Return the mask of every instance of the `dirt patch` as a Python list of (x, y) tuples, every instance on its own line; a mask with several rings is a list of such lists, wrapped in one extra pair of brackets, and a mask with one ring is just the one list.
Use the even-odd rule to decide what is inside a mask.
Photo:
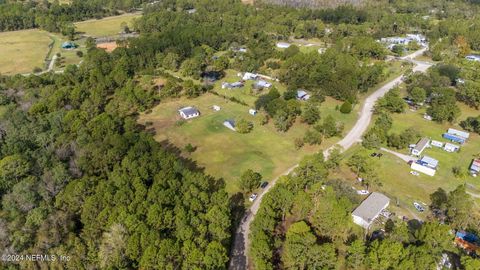
[(97, 44), (97, 48), (105, 49), (107, 52), (111, 52), (118, 47), (118, 44), (115, 42), (106, 42), (108, 43), (103, 43)]
[(244, 4), (248, 4), (253, 5), (255, 1), (256, 0), (242, 0), (243, 5)]

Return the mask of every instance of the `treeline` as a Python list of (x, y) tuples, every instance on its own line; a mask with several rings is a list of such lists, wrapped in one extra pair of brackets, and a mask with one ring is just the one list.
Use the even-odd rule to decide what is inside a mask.
[(13, 1), (0, 4), (0, 31), (9, 31), (34, 28), (40, 28), (52, 32), (59, 32), (73, 22), (94, 18), (100, 18), (111, 15), (117, 15), (119, 10), (129, 11), (136, 7), (140, 7), (142, 3), (149, 2), (145, 0), (137, 0), (133, 1), (127, 0), (118, 1), (114, 0), (102, 0), (98, 1), (92, 0), (74, 0), (67, 4), (61, 4), (57, 1), (50, 2), (46, 1), (30, 1), (26, 2), (20, 1)]
[(463, 265), (464, 269), (472, 270), (478, 268), (478, 261), (465, 254), (454, 246), (451, 228), (464, 228), (475, 229), (476, 223), (467, 215), (472, 209), (471, 200), (463, 185), (448, 193), (440, 189), (431, 195), (432, 202), (431, 209), (437, 212), (436, 216), (443, 224), (434, 219), (421, 223), (414, 220), (407, 222), (400, 221), (396, 218), (388, 219), (376, 234), (365, 236), (360, 227), (352, 223), (351, 212), (359, 202), (360, 198), (351, 187), (340, 180), (327, 180), (329, 171), (339, 166), (340, 159), (337, 153), (326, 162), (320, 154), (306, 158), (295, 171), (293, 175), (286, 176), (265, 196), (257, 215), (251, 226), (251, 242), (250, 253), (254, 269), (365, 269), (435, 269), (440, 264), (443, 254), (447, 254)]
[[(176, 269), (180, 268), (215, 269), (223, 268), (228, 260), (228, 251), (230, 239), (230, 202), (222, 181), (211, 178), (190, 164), (169, 153), (136, 123), (136, 113), (150, 108), (159, 97), (157, 92), (140, 86), (133, 78), (134, 61), (121, 49), (109, 54), (101, 50), (91, 48), (80, 67), (68, 66), (63, 74), (46, 74), (39, 76), (1, 78), (0, 84), (0, 101), (5, 110), (0, 119), (0, 229), (3, 233), (0, 238), (0, 250), (12, 254), (62, 254), (70, 256), (71, 261), (50, 263), (49, 267), (76, 269)], [(42, 263), (34, 262), (2, 262), (12, 269), (40, 269)]]

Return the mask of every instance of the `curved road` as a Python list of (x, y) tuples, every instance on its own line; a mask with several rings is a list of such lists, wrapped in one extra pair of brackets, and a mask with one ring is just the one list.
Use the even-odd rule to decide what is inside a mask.
[[(277, 177), (272, 180), (263, 192), (259, 194), (257, 198), (245, 215), (238, 227), (236, 231), (230, 259), (229, 270), (243, 270), (248, 268), (247, 265), (248, 261), (246, 252), (249, 246), (249, 227), (259, 208), (263, 197), (275, 184), (280, 177), (287, 175), (293, 171), (299, 165), (296, 164)], [(364, 102), (362, 109), (359, 113), (359, 118), (354, 126), (343, 139), (337, 143), (343, 151), (349, 148), (359, 141), (369, 125), (373, 114), (373, 109), (376, 101), (383, 96), (390, 90), (402, 81), (403, 74), (387, 83), (371, 94)], [(423, 48), (400, 59), (410, 61), (415, 65), (412, 71), (418, 71), (425, 72), (432, 64), (425, 62), (414, 60), (414, 58), (424, 53), (429, 48)], [(323, 152), (326, 159), (334, 145)]]

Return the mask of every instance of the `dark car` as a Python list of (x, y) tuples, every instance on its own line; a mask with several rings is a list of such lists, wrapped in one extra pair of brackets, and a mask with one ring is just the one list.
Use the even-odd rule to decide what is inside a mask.
[(265, 181), (261, 183), (260, 187), (263, 189), (267, 187), (268, 186), (268, 182)]
[(378, 156), (377, 155), (377, 153), (373, 153), (369, 156), (374, 157)]

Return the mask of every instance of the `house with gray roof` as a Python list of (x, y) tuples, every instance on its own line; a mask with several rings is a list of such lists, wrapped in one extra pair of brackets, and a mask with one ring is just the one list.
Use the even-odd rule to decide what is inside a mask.
[(361, 226), (366, 229), (368, 229), (375, 219), (379, 216), (382, 211), (388, 207), (390, 200), (387, 196), (377, 192), (372, 192), (352, 213), (354, 223)]
[(430, 139), (426, 138), (422, 138), (415, 146), (411, 151), (411, 154), (415, 156), (420, 156), (425, 149), (430, 146)]
[(192, 107), (185, 107), (178, 110), (178, 111), (181, 117), (186, 120), (197, 117), (201, 114), (200, 113), (196, 108)]

